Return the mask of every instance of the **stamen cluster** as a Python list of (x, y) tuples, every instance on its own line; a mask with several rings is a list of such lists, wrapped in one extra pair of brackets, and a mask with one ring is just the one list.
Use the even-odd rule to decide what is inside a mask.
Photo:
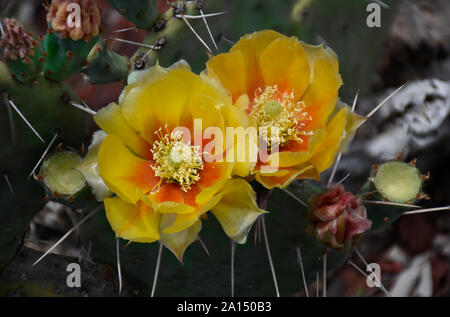
[(273, 86), (267, 86), (263, 92), (261, 88), (256, 90), (253, 106), (250, 112), (250, 116), (258, 126), (260, 139), (266, 142), (267, 146), (275, 145), (284, 146), (289, 140), (294, 140), (300, 142), (304, 142), (300, 136), (308, 134), (308, 132), (302, 129), (306, 124), (302, 121), (312, 120), (311, 116), (305, 111), (305, 104), (301, 101), (295, 102), (293, 91), (289, 94), (285, 93), (283, 94), (279, 92), (277, 85)]
[(154, 133), (159, 137), (159, 140), (154, 142), (152, 150), (153, 158), (156, 164), (151, 166), (156, 176), (167, 182), (176, 182), (181, 186), (182, 190), (186, 192), (191, 189), (191, 185), (200, 180), (199, 171), (203, 169), (204, 167), (201, 154), (198, 147), (183, 142), (183, 135), (181, 131), (175, 131), (171, 133), (162, 134), (162, 129), (160, 129)]

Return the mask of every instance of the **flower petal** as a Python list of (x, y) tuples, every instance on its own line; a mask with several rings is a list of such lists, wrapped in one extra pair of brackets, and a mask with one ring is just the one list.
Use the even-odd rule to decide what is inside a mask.
[(310, 83), (310, 67), (304, 49), (296, 37), (280, 37), (269, 44), (260, 57), (260, 67), (264, 80), (266, 86), (272, 86), (277, 85), (281, 93), (289, 93), (294, 92), (295, 100), (299, 100), (304, 94)]
[(162, 218), (166, 226), (163, 233), (176, 233), (185, 230), (191, 226), (207, 212), (213, 208), (221, 199), (221, 195), (216, 195), (209, 200), (206, 204), (200, 207), (197, 211), (189, 213), (179, 214), (174, 213), (168, 214), (163, 214)]
[(226, 143), (227, 141), (227, 154), (226, 162), (234, 162), (233, 174), (242, 177), (247, 177), (252, 171), (257, 163), (258, 145), (256, 127), (254, 130), (255, 132), (252, 137), (252, 133), (245, 133), (248, 131), (250, 132), (253, 128), (249, 118), (245, 111), (234, 106), (223, 106), (221, 110), (227, 124), (227, 128), (234, 128), (235, 135), (234, 140), (227, 134)]
[(76, 167), (83, 175), (91, 188), (92, 192), (98, 201), (102, 201), (106, 198), (112, 196), (113, 194), (105, 184), (102, 178), (100, 177), (98, 169), (98, 154), (100, 146), (106, 136), (107, 136), (105, 132), (100, 130), (101, 131), (96, 131), (93, 135), (91, 144), (89, 147), (88, 153), (81, 163)]
[(181, 214), (198, 213), (213, 197), (223, 187), (226, 180), (230, 178), (233, 165), (225, 162), (214, 162), (210, 163), (204, 162), (204, 168), (199, 172), (200, 180), (191, 186), (191, 188), (186, 192), (181, 189), (181, 186), (175, 183), (164, 183), (160, 186), (158, 191), (153, 191), (146, 196), (143, 200), (148, 203), (156, 210), (163, 214)]
[[(224, 119), (219, 109), (223, 105), (223, 100), (218, 99), (211, 97), (208, 95), (196, 94), (189, 97), (186, 101), (186, 107), (189, 112), (188, 116), (191, 120), (196, 119), (200, 119), (202, 124), (202, 129), (204, 130), (210, 127), (214, 127), (218, 128), (222, 130), (225, 125)], [(188, 127), (193, 129), (194, 128), (192, 124), (188, 124)], [(185, 124), (186, 122), (185, 118), (182, 123)]]
[(210, 163), (204, 162), (204, 169), (199, 173), (200, 179), (196, 184), (201, 190), (195, 197), (195, 203), (199, 205), (203, 205), (221, 189), (224, 185), (227, 179), (231, 178), (231, 173), (233, 166), (232, 164), (224, 162), (214, 162)]
[(257, 181), (261, 184), (268, 189), (277, 188), (287, 188), (294, 180), (299, 179), (313, 179), (320, 180), (319, 175), (311, 164), (305, 164), (299, 167), (291, 168), (284, 168), (279, 171), (287, 171), (282, 174), (281, 173), (277, 175), (271, 174), (265, 174), (258, 171), (255, 176)]
[(259, 63), (261, 55), (268, 45), (276, 39), (284, 36), (276, 31), (270, 30), (264, 30), (243, 36), (231, 49), (230, 53), (237, 51), (241, 52), (244, 58), (245, 68), (240, 71), (248, 74), (247, 81), (247, 93), (250, 98), (252, 98), (257, 88), (265, 86)]
[(265, 212), (258, 208), (256, 201), (256, 194), (248, 183), (242, 179), (232, 179), (227, 182), (221, 194), (220, 202), (215, 206), (211, 210), (220, 223), (223, 229), (228, 236), (239, 244), (243, 244), (246, 242), (248, 233), (256, 219)]
[(109, 106), (105, 107), (98, 111), (94, 118), (95, 121), (102, 130), (109, 134), (113, 134), (117, 136), (136, 154), (145, 158), (151, 158), (151, 152), (150, 150), (151, 146), (140, 136), (138, 132), (131, 127), (122, 116), (120, 107), (112, 102)]
[(108, 135), (103, 142), (98, 153), (98, 162), (99, 172), (105, 183), (111, 190), (121, 198), (131, 203), (136, 203), (140, 197), (137, 191), (141, 191), (147, 193), (153, 189), (158, 184), (159, 180), (154, 174), (150, 162), (140, 158), (133, 154), (117, 136), (113, 135)]
[(316, 47), (302, 43), (308, 58), (312, 72), (312, 79), (311, 83), (302, 99), (306, 105), (305, 109), (312, 117), (312, 121), (306, 122), (306, 128), (311, 130), (324, 127), (337, 102), (338, 91), (342, 83), (342, 79), (339, 73), (338, 68), (337, 57), (332, 50), (323, 48), (323, 45)]
[(347, 125), (349, 113), (350, 112), (348, 106), (340, 110), (332, 119), (326, 128), (325, 137), (323, 142), (315, 151), (310, 161), (315, 167), (319, 173), (329, 168), (333, 163), (335, 159), (342, 142), (346, 134), (345, 129)]
[(197, 209), (184, 203), (184, 196), (185, 192), (182, 190), (180, 185), (175, 183), (163, 183), (157, 191), (153, 191), (147, 195), (152, 207), (157, 211), (163, 214), (168, 214), (172, 213), (181, 214), (185, 214), (194, 212)]
[(182, 68), (178, 68), (170, 71), (166, 74), (162, 75), (158, 80), (141, 83), (140, 85), (133, 88), (125, 95), (121, 103), (122, 114), (129, 124), (140, 133), (151, 144), (155, 137), (154, 133), (157, 129), (166, 125), (169, 131), (179, 126), (180, 121), (186, 110), (185, 105), (188, 96), (194, 88), (201, 80), (198, 76)]
[(202, 221), (198, 220), (195, 224), (184, 230), (177, 233), (167, 234), (169, 233), (164, 233), (164, 224), (162, 219), (161, 224), (161, 241), (177, 258), (182, 264), (183, 260), (183, 256), (186, 249), (194, 242), (198, 239), (198, 234), (201, 230), (202, 226)]
[(208, 75), (219, 80), (232, 96), (234, 102), (243, 94), (247, 93), (247, 78), (245, 70), (244, 57), (240, 51), (236, 51), (224, 54), (220, 54), (212, 58), (206, 63)]
[(118, 237), (135, 242), (150, 243), (159, 240), (159, 225), (160, 215), (152, 210), (152, 209), (140, 201), (136, 204), (131, 204), (117, 197), (113, 198), (108, 198), (104, 200), (107, 218), (112, 228)]

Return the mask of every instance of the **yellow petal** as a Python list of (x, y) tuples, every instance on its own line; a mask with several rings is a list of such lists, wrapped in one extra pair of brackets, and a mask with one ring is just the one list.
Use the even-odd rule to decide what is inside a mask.
[(210, 127), (214, 127), (223, 130), (225, 125), (224, 119), (219, 108), (224, 105), (221, 100), (202, 94), (192, 94), (186, 101), (186, 105), (185, 105), (189, 112), (190, 118), (200, 119), (202, 123), (202, 129), (204, 130)]
[(267, 175), (260, 172), (257, 172), (255, 176), (257, 181), (262, 184), (265, 188), (269, 189), (278, 188), (286, 188), (295, 180), (300, 178), (303, 179), (318, 179), (319, 177), (317, 173), (312, 165), (307, 163), (301, 166), (293, 168), (287, 168), (281, 171), (287, 171), (282, 174), (281, 173), (277, 175)]
[(225, 162), (214, 162), (212, 163), (205, 163), (204, 168), (200, 175), (201, 178), (197, 184), (201, 190), (195, 197), (195, 201), (198, 205), (202, 206), (206, 204), (212, 197), (216, 195), (219, 190), (223, 187), (227, 180), (231, 177), (233, 169), (234, 164)]
[(223, 86), (220, 80), (216, 77), (208, 76), (207, 70), (203, 70), (205, 71), (201, 72), (200, 77), (203, 83), (203, 87), (200, 89), (201, 93), (210, 93), (212, 97), (219, 99), (228, 101), (225, 103), (232, 103), (232, 100), (228, 90)]
[(176, 213), (166, 214), (162, 215), (162, 217), (166, 226), (163, 233), (176, 233), (184, 230), (188, 228), (193, 225), (196, 221), (206, 214), (206, 212), (210, 211), (215, 205), (217, 205), (221, 198), (221, 195), (217, 195), (209, 199), (207, 203), (199, 207), (197, 211), (190, 213), (182, 214)]
[(155, 208), (159, 213), (164, 214), (176, 213), (179, 214), (187, 214), (195, 212), (195, 208), (186, 204), (168, 201), (160, 203), (158, 203), (155, 207)]
[(260, 67), (266, 86), (270, 86), (277, 85), (280, 91), (287, 93), (293, 92), (296, 100), (300, 100), (310, 83), (310, 67), (304, 50), (297, 38), (280, 37), (269, 44), (260, 57)]
[[(231, 135), (227, 135), (227, 162), (234, 162), (233, 174), (242, 177), (247, 177), (254, 168), (257, 162), (258, 144), (256, 129), (254, 134), (244, 132), (253, 130), (246, 130), (252, 125), (247, 114), (242, 110), (234, 106), (224, 106), (222, 109), (222, 113), (225, 119), (227, 128), (236, 128), (234, 140)], [(243, 130), (243, 134), (239, 132)]]
[(220, 202), (212, 208), (212, 212), (218, 220), (226, 234), (232, 239), (238, 243), (243, 244), (246, 242), (248, 233), (257, 218), (266, 212), (258, 208), (256, 201), (256, 194), (250, 185), (244, 179), (232, 179), (227, 182), (221, 194)]
[(349, 113), (350, 112), (348, 106), (340, 110), (332, 119), (326, 128), (325, 137), (323, 142), (316, 150), (313, 156), (310, 161), (315, 167), (319, 173), (329, 168), (333, 163), (336, 157), (342, 142), (346, 135), (345, 129), (347, 125)]
[(108, 198), (104, 200), (107, 218), (112, 228), (118, 237), (135, 242), (150, 243), (160, 239), (159, 228), (160, 215), (152, 210), (151, 208), (141, 202), (135, 204), (131, 204), (117, 197), (113, 198)]
[(160, 180), (154, 176), (154, 173), (149, 162), (134, 155), (116, 135), (108, 135), (103, 142), (98, 153), (98, 165), (100, 174), (108, 188), (109, 188), (122, 199), (134, 204), (138, 201), (139, 197), (138, 190), (147, 193), (155, 187)]
[(308, 152), (297, 152), (283, 151), (278, 153), (270, 155), (270, 165), (272, 166), (276, 165), (277, 159), (275, 159), (276, 155), (280, 155), (278, 157), (278, 166), (283, 168), (284, 167), (290, 167), (300, 165), (308, 161), (308, 160), (311, 156), (312, 155)]
[(338, 91), (343, 82), (338, 70), (337, 57), (331, 49), (325, 49), (321, 46), (317, 47), (310, 46), (303, 43), (312, 71), (312, 79), (311, 83), (302, 99), (306, 105), (306, 111), (311, 115), (313, 120), (307, 123), (307, 128), (311, 130), (317, 129), (325, 126), (329, 116), (335, 107), (338, 97)]
[(140, 136), (138, 132), (131, 127), (122, 116), (120, 107), (114, 103), (111, 103), (110, 105), (99, 110), (95, 116), (94, 114), (94, 120), (102, 130), (109, 134), (113, 134), (117, 136), (136, 154), (142, 157), (148, 158), (151, 156), (150, 145)]
[(100, 176), (98, 169), (98, 152), (101, 144), (106, 136), (106, 132), (99, 130), (101, 131), (96, 131), (93, 135), (91, 144), (89, 147), (88, 153), (81, 163), (76, 167), (84, 176), (86, 180), (91, 188), (92, 192), (98, 201), (102, 201), (106, 198), (112, 196), (113, 194), (105, 184), (103, 180)]
[(229, 92), (231, 95), (234, 102), (240, 95), (247, 93), (247, 79), (244, 62), (244, 57), (240, 51), (227, 53), (218, 55), (209, 60), (206, 65), (208, 74), (210, 77), (218, 79)]
[(194, 242), (198, 239), (198, 234), (201, 230), (202, 226), (202, 222), (203, 221), (199, 220), (188, 228), (184, 230), (177, 233), (169, 234), (164, 232), (164, 228), (165, 224), (162, 222), (164, 221), (162, 218), (161, 225), (161, 241), (177, 258), (181, 262), (183, 262), (183, 256), (186, 249)]
[[(341, 145), (339, 151), (342, 152), (346, 151), (347, 148), (352, 141), (354, 137), (357, 130), (360, 126), (367, 118), (358, 114), (354, 112), (350, 112), (347, 118), (347, 124), (345, 130), (346, 131), (344, 140), (342, 140)], [(340, 109), (349, 106), (344, 103), (340, 101), (338, 101), (338, 103), (337, 108)]]
[(338, 57), (334, 51), (330, 48), (328, 47), (324, 47), (324, 44), (318, 45), (310, 45), (303, 42), (300, 42), (304, 49), (306, 54), (307, 54), (309, 63), (313, 65), (316, 59), (321, 58), (325, 59), (330, 63), (333, 68), (334, 72), (339, 72), (339, 64)]
[(246, 94), (252, 98), (256, 89), (263, 86), (264, 82), (259, 65), (259, 58), (266, 47), (277, 38), (284, 36), (272, 30), (265, 30), (247, 35), (243, 37), (231, 48), (230, 52), (213, 57), (207, 62), (207, 68), (208, 76), (219, 79), (232, 96), (234, 103), (241, 95)]
[(167, 124), (169, 131), (178, 126), (183, 115), (186, 110), (185, 105), (188, 96), (200, 81), (200, 77), (182, 68), (178, 68), (169, 71), (168, 73), (163, 75), (157, 80), (143, 83), (131, 89), (124, 97), (121, 103), (122, 114), (129, 124), (140, 133), (151, 144), (155, 137), (154, 133), (159, 127), (163, 127)]
[(244, 57), (245, 67), (244, 71), (248, 74), (247, 81), (247, 93), (251, 99), (254, 97), (254, 93), (257, 88), (265, 86), (259, 64), (259, 60), (261, 55), (268, 45), (276, 39), (284, 36), (276, 31), (270, 30), (264, 30), (243, 36), (232, 48), (230, 52), (240, 51)]

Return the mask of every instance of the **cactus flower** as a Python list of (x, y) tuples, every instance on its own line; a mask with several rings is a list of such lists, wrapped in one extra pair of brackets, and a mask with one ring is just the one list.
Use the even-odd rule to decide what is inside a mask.
[[(208, 79), (194, 74), (182, 62), (170, 70), (157, 66), (130, 77), (118, 104), (112, 104), (100, 110), (94, 118), (97, 123), (107, 134), (98, 152), (98, 171), (107, 186), (117, 197), (104, 199), (106, 215), (117, 236), (131, 241), (148, 243), (160, 240), (181, 260), (184, 251), (190, 243), (196, 240), (207, 212), (212, 211), (227, 235), (239, 243), (245, 243), (247, 234), (256, 218), (263, 212), (257, 206), (255, 192), (245, 180), (232, 178), (233, 163), (223, 159), (213, 160), (205, 159), (210, 155), (224, 151), (225, 147), (210, 148), (206, 146), (201, 150), (194, 140), (195, 134), (202, 134), (210, 127), (224, 130), (233, 108), (227, 93)], [(201, 121), (200, 131), (195, 129), (195, 122)]]
[(361, 199), (356, 197), (351, 192), (346, 192), (342, 186), (335, 186), (335, 187), (321, 194), (312, 197), (308, 204), (308, 216), (309, 224), (307, 229), (309, 233), (315, 234), (316, 239), (332, 248), (343, 248), (348, 246), (363, 233), (371, 228), (372, 221), (367, 218), (367, 213)]
[(207, 63), (207, 73), (209, 77), (219, 80), (228, 91), (235, 105), (246, 111), (253, 124), (259, 129), (259, 148), (277, 146), (276, 150), (267, 151), (266, 158), (261, 152), (252, 172), (258, 181), (267, 188), (286, 187), (294, 180), (300, 178), (308, 178), (319, 179), (319, 174), (331, 166), (337, 154), (348, 141), (361, 118), (350, 111), (349, 107), (339, 101), (338, 90), (342, 84), (337, 57), (332, 50), (323, 46), (313, 46), (300, 42), (296, 37), (287, 37), (271, 30), (265, 30), (244, 36), (233, 46), (229, 52), (212, 57)]
[[(47, 20), (49, 22), (52, 29), (61, 34), (62, 39), (69, 38), (74, 41), (78, 41), (82, 39), (86, 42), (90, 42), (91, 38), (95, 38), (99, 35), (101, 22), (100, 10), (95, 0), (53, 0), (48, 11)], [(75, 17), (76, 11), (69, 5), (79, 5), (80, 11), (80, 25), (77, 26)], [(74, 17), (73, 24), (68, 23), (68, 17)]]

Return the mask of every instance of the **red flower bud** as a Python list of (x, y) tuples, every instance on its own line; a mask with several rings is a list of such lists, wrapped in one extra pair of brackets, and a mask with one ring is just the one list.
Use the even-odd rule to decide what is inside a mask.
[(342, 186), (335, 186), (335, 187), (321, 194), (312, 197), (308, 205), (308, 219), (310, 222), (307, 229), (309, 233), (314, 234), (318, 240), (332, 248), (338, 249), (347, 247), (363, 233), (371, 228), (373, 222), (367, 218), (367, 213), (361, 199), (356, 197), (351, 192), (346, 192)]

